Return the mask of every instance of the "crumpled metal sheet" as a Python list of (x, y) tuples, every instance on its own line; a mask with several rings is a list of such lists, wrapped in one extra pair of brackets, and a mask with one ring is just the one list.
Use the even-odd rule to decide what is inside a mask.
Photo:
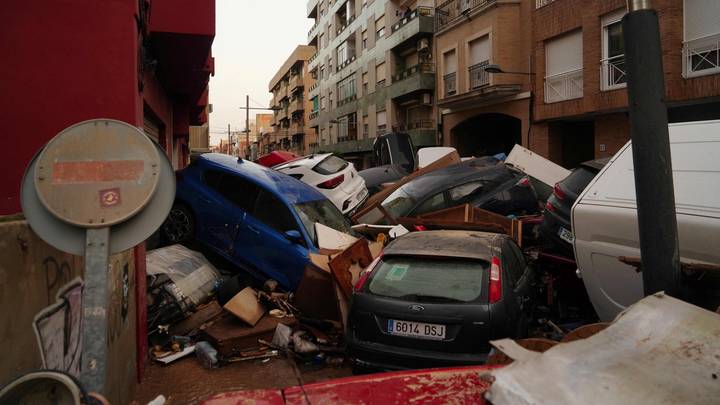
[(495, 381), (486, 396), (494, 405), (571, 404), (717, 404), (720, 397), (720, 315), (659, 293), (645, 298), (627, 309), (606, 329), (586, 339), (557, 345), (544, 353), (530, 352), (520, 347), (511, 340), (496, 341), (491, 343), (516, 360), (511, 365), (492, 371)]

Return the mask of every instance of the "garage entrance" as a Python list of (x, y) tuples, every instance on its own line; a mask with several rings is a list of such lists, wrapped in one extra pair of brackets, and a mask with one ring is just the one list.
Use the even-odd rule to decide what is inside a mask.
[(521, 120), (515, 117), (498, 113), (490, 113), (475, 116), (455, 126), (451, 131), (453, 145), (458, 151), (461, 156), (474, 156), (478, 157), (503, 153), (509, 154), (515, 144), (521, 144)]

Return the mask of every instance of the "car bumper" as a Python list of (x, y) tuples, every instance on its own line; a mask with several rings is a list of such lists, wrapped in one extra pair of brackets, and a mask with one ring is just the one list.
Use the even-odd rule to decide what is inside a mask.
[(559, 231), (560, 227), (564, 227), (566, 229), (571, 231), (571, 227), (570, 223), (563, 220), (554, 213), (549, 212), (545, 209), (544, 214), (544, 219), (540, 227), (540, 231), (544, 238), (553, 243), (554, 246), (561, 249), (566, 252), (573, 253), (573, 246), (569, 243), (559, 237)]
[(348, 196), (343, 202), (349, 200), (350, 202), (345, 210), (340, 209), (344, 215), (350, 215), (366, 201), (369, 196), (368, 190), (364, 186), (350, 194)]
[(485, 364), (488, 353), (467, 354), (463, 353), (447, 353), (413, 349), (385, 345), (376, 343), (359, 341), (350, 337), (347, 347), (348, 353), (352, 360), (354, 367), (371, 370), (401, 370), (459, 366)]

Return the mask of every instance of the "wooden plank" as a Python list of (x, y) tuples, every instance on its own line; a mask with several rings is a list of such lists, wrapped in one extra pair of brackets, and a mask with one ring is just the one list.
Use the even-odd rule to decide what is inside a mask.
[(352, 282), (353, 276), (350, 270), (352, 266), (357, 265), (363, 268), (369, 266), (373, 259), (366, 239), (361, 239), (352, 244), (352, 245), (330, 261), (330, 267), (333, 277), (347, 300), (352, 294)]

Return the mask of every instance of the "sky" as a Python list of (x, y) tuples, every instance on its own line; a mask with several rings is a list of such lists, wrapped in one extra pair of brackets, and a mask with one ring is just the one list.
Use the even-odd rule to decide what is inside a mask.
[[(307, 33), (312, 26), (312, 20), (305, 17), (307, 0), (216, 0), (216, 35), (212, 47), (215, 60), (215, 76), (210, 78), (210, 102), (213, 106), (213, 111), (210, 116), (210, 126), (211, 144), (216, 145), (222, 137), (226, 136), (228, 123), (232, 131), (245, 129), (245, 110), (239, 108), (245, 106), (246, 95), (250, 96), (250, 107), (268, 107), (271, 96), (267, 84), (298, 44), (307, 44)], [(271, 111), (250, 110), (251, 120), (258, 113), (267, 113)]]

